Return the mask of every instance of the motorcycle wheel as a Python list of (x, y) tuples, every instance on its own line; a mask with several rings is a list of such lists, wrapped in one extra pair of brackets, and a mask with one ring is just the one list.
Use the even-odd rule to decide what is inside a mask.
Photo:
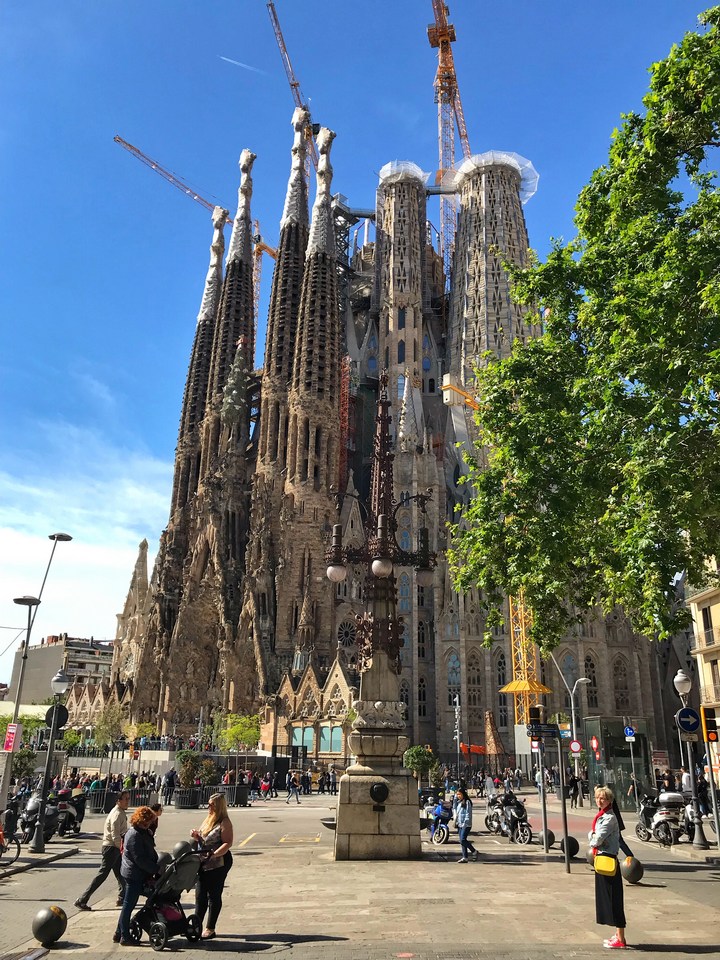
[(446, 843), (449, 837), (449, 828), (444, 824), (439, 824), (435, 829), (432, 839), (433, 844), (440, 845)]
[(532, 832), (528, 823), (520, 823), (517, 828), (515, 834), (515, 838), (516, 842), (522, 845), (525, 845), (530, 843), (532, 839)]
[(658, 824), (657, 824), (653, 831), (653, 835), (659, 844), (663, 846), (672, 846), (673, 842), (673, 833), (670, 827), (667, 823), (663, 822)]
[(651, 837), (650, 831), (641, 823), (637, 823), (635, 827), (635, 832), (638, 839), (644, 842), (650, 841)]
[(58, 836), (62, 837), (65, 836), (66, 832), (66, 826), (65, 822), (63, 822), (58, 825)]
[(484, 819), (485, 824), (486, 828), (490, 833), (494, 832), (494, 821), (492, 817), (487, 814)]

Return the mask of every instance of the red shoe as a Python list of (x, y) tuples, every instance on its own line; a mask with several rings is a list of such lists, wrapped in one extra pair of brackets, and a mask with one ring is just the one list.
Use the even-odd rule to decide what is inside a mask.
[(623, 949), (627, 948), (626, 942), (621, 940), (615, 934), (614, 936), (604, 941), (603, 946), (609, 949)]

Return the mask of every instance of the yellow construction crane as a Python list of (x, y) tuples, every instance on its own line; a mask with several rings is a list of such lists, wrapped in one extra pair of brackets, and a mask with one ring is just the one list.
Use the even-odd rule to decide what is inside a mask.
[[(169, 171), (158, 162), (146, 155), (137, 147), (118, 136), (114, 136), (114, 141), (124, 148), (132, 155), (177, 188), (186, 196), (198, 203), (207, 209), (212, 211), (216, 205), (202, 197), (178, 176)], [(254, 322), (256, 335), (258, 326), (262, 256), (264, 252), (272, 258), (276, 259), (276, 250), (265, 243), (261, 236), (259, 223), (256, 219), (253, 223), (254, 263), (253, 278)], [(232, 224), (233, 220), (228, 218), (227, 223)]]
[[(529, 637), (529, 632), (532, 625), (532, 613), (525, 604), (523, 591), (516, 597), (508, 594), (513, 680), (501, 688), (499, 692), (513, 694), (515, 707), (515, 723), (525, 725), (530, 722), (529, 707), (538, 704), (538, 696), (552, 692), (539, 679), (539, 662), (537, 646)], [(442, 390), (456, 395), (461, 398), (461, 402), (476, 411), (480, 406), (475, 397), (453, 383), (450, 375), (444, 375)]]
[[(284, 67), (290, 87), (292, 96), (296, 107), (302, 107), (309, 111), (308, 101), (303, 97), (299, 82), (294, 72), (277, 14), (274, 3), (269, 0), (267, 7)], [(318, 165), (318, 153), (313, 137), (313, 127), (310, 123), (306, 129), (306, 134), (308, 138), (306, 164), (306, 175), (309, 180), (309, 166), (311, 162), (316, 172)]]
[[(438, 49), (438, 65), (434, 83), (435, 101), (438, 105), (438, 130), (439, 164), (436, 179), (439, 184), (445, 173), (453, 167), (455, 162), (455, 132), (456, 124), (464, 157), (470, 157), (471, 153), (451, 46), (456, 39), (455, 27), (448, 22), (449, 7), (441, 0), (432, 0), (434, 22), (426, 28), (430, 46)], [(442, 249), (446, 283), (449, 283), (456, 227), (456, 203), (454, 195), (440, 195)]]

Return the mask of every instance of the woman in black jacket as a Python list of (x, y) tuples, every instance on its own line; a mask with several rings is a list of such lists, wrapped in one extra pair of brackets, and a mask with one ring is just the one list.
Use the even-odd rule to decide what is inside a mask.
[(113, 941), (124, 946), (133, 946), (129, 933), (129, 926), (132, 912), (136, 906), (145, 884), (156, 871), (158, 859), (153, 835), (149, 828), (156, 822), (156, 814), (149, 806), (138, 807), (130, 819), (130, 827), (124, 837), (124, 844), (121, 865), (121, 875), (126, 880), (125, 895)]

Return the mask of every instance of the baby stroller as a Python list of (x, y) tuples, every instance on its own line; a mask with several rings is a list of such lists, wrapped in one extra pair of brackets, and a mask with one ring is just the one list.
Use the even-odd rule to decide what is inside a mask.
[(144, 892), (146, 899), (145, 904), (135, 914), (131, 920), (129, 930), (131, 940), (138, 944), (141, 940), (143, 931), (148, 933), (150, 942), (154, 950), (161, 951), (172, 936), (185, 936), (190, 943), (200, 940), (202, 927), (198, 917), (193, 914), (185, 916), (180, 900), (182, 893), (194, 888), (201, 862), (200, 858), (188, 842), (182, 841), (175, 845), (172, 854), (160, 854), (158, 865), (158, 877), (152, 886), (148, 886)]

